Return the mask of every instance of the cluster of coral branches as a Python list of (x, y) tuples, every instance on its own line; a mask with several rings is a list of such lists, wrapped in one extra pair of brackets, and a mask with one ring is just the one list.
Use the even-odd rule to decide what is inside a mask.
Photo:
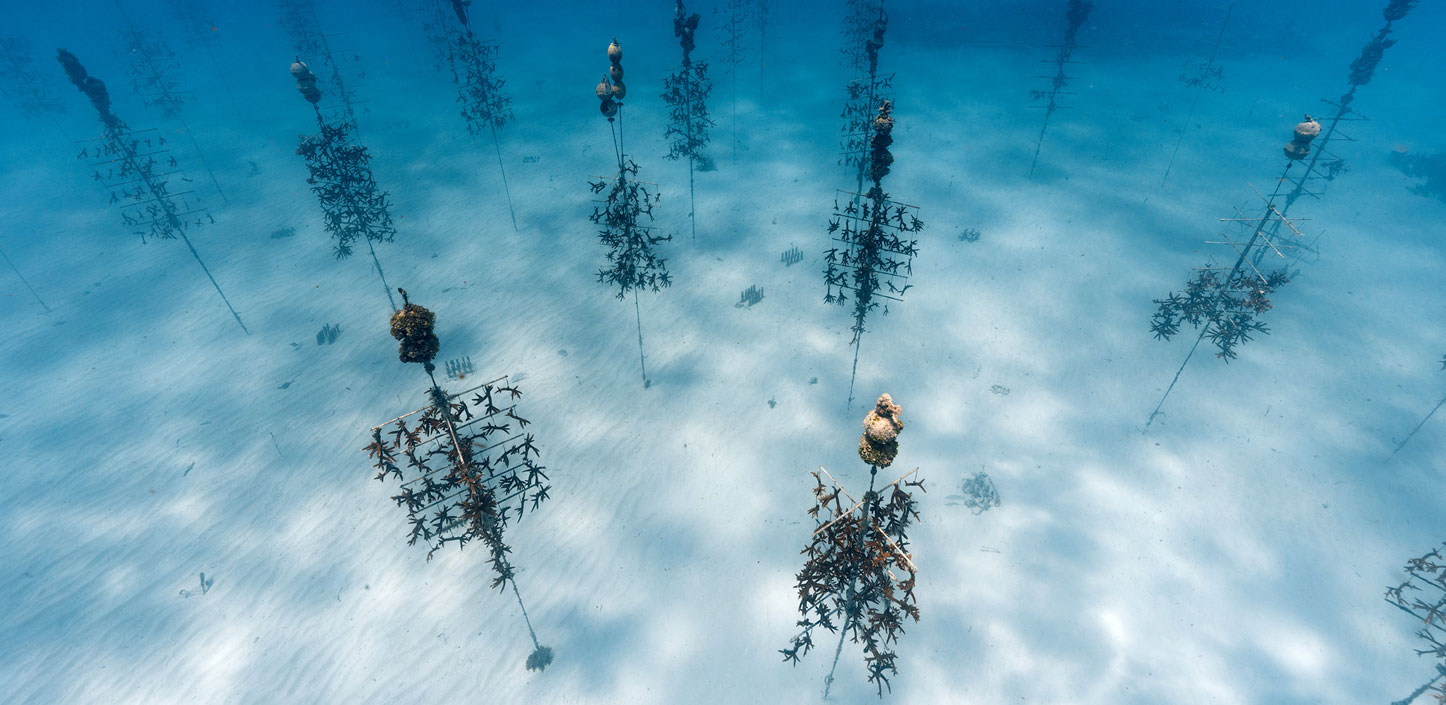
[(308, 182), (319, 200), (324, 213), (325, 229), (335, 238), (334, 253), (339, 260), (352, 254), (352, 243), (362, 237), (370, 243), (391, 241), (396, 233), (389, 211), (388, 194), (380, 190), (373, 177), (366, 147), (351, 142), (350, 135), (355, 126), (348, 122), (329, 124), (322, 120), (320, 133), (303, 139), (296, 151), (305, 158), (309, 172)]
[(67, 111), (52, 89), (50, 82), (38, 71), (30, 42), (26, 37), (0, 35), (0, 94), (4, 95), (27, 117), (37, 117), (43, 114), (61, 114)]
[(881, 694), (897, 671), (894, 648), (906, 617), (918, 621), (920, 615), (914, 593), (916, 569), (907, 551), (907, 527), (920, 516), (909, 488), (922, 488), (922, 481), (897, 481), (879, 492), (872, 489), (856, 502), (835, 482), (826, 483), (816, 471), (815, 506), (807, 512), (818, 522), (810, 544), (802, 552), (808, 559), (797, 577), (801, 631), (782, 652), (785, 662), (795, 662), (814, 647), (812, 632), (818, 626), (863, 646), (868, 670), (868, 681), (875, 684)]
[(1436, 657), (1438, 675), (1429, 681), (1411, 697), (1400, 702), (1410, 702), (1423, 692), (1430, 692), (1439, 702), (1446, 702), (1446, 683), (1441, 682), (1446, 676), (1446, 561), (1441, 552), (1446, 549), (1444, 544), (1420, 557), (1410, 559), (1404, 568), (1409, 578), (1399, 585), (1388, 589), (1385, 596), (1386, 600), (1412, 616), (1420, 625), (1416, 635), (1425, 642), (1423, 647), (1416, 649), (1417, 655)]
[(479, 537), (488, 546), (495, 575), (493, 586), (501, 588), (514, 578), (503, 533), (510, 523), (535, 510), (548, 498), (550, 487), (545, 467), (539, 464), (534, 436), (524, 430), (529, 421), (517, 414), (515, 402), (522, 394), (503, 378), (451, 396), (433, 386), (431, 405), (373, 429), (371, 443), (365, 447), (378, 471), (376, 478), (382, 482), (393, 476), (400, 484), (400, 493), (391, 499), (406, 509), (410, 524), (409, 546), (421, 542), (429, 546), (428, 558), (451, 542), (460, 547)]
[(616, 178), (600, 178), (589, 183), (594, 194), (606, 192), (605, 198), (597, 202), (589, 219), (598, 227), (599, 238), (608, 249), (608, 267), (599, 269), (597, 276), (600, 283), (616, 285), (618, 289), (617, 298), (622, 299), (629, 291), (648, 290), (656, 292), (671, 285), (671, 277), (666, 268), (666, 258), (659, 257), (653, 249), (660, 243), (672, 240), (672, 235), (660, 235), (655, 227), (647, 224), (653, 221), (652, 209), (661, 197), (648, 189), (649, 185), (634, 178), (638, 172), (638, 164), (625, 157)]
[(506, 80), (498, 75), (496, 64), (499, 48), (496, 44), (479, 40), (470, 30), (456, 34), (454, 50), (449, 55), (454, 80), (460, 92), (456, 101), (462, 105), (461, 113), (468, 125), (469, 133), (478, 135), (500, 128), (513, 119), (511, 99), (502, 92)]
[(1209, 267), (1198, 269), (1182, 293), (1171, 292), (1166, 298), (1153, 300), (1158, 307), (1150, 324), (1156, 339), (1168, 340), (1178, 333), (1183, 322), (1197, 329), (1204, 327), (1204, 335), (1218, 349), (1216, 356), (1228, 361), (1237, 357), (1235, 349), (1239, 344), (1250, 341), (1254, 333), (1269, 334), (1269, 329), (1256, 317), (1273, 308), (1269, 296), (1290, 280), (1288, 271), (1284, 268), (1261, 272), (1255, 269)]
[(122, 31), (123, 52), (130, 58), (125, 70), (131, 81), (134, 94), (141, 98), (145, 106), (159, 108), (165, 117), (174, 118), (180, 115), (182, 106), (194, 100), (194, 95), (181, 89), (180, 81), (175, 76), (181, 65), (176, 53), (163, 41), (147, 30), (128, 23)]

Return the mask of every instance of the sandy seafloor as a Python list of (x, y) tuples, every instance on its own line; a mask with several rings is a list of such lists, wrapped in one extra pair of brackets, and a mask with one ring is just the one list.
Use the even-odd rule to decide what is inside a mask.
[[(208, 199), (217, 221), (193, 240), (252, 331), (243, 335), (180, 242), (137, 242), (64, 137), (93, 137), (100, 125), (51, 60), (55, 45), (76, 51), (132, 126), (175, 130), (131, 96), (114, 52), (119, 15), (110, 3), (5, 10), (9, 31), (30, 37), (70, 112), (53, 124), (3, 112), (3, 248), (54, 310), (46, 314), (8, 270), (0, 271), (0, 700), (17, 703), (792, 703), (820, 701), (833, 639), (792, 668), (778, 654), (795, 631), (794, 575), (809, 531), (810, 471), (822, 464), (853, 488), (868, 482), (855, 450), (863, 408), (847, 409), (849, 312), (824, 305), (820, 269), (833, 190), (852, 181), (835, 161), (843, 81), (835, 4), (778, 7), (762, 60), (750, 53), (738, 75), (736, 127), (723, 63), (714, 60), (715, 171), (698, 174), (698, 242), (687, 241), (686, 166), (664, 160), (662, 75), (678, 61), (667, 2), (478, 8), (505, 47), (499, 63), (518, 117), (500, 136), (520, 228), (511, 230), (491, 145), (467, 138), (448, 75), (434, 71), (415, 13), (323, 1), (321, 19), (366, 70), (360, 131), (401, 232), (379, 250), (389, 281), (437, 313), (444, 360), (470, 355), (479, 379), (514, 374), (553, 480), (552, 499), (509, 533), (531, 622), (557, 659), (543, 674), (522, 668), (531, 645), (515, 599), (493, 590), (481, 547), (426, 560), (361, 450), (369, 427), (425, 403), (423, 372), (397, 362), (380, 287), (364, 255), (334, 262), (294, 142), (315, 127), (286, 70), (293, 55), (269, 5), (216, 6), (215, 63), (186, 45), (163, 5), (127, 5), (138, 24), (165, 27), (199, 99), (184, 114), (230, 200)], [(1346, 67), (1380, 24), (1380, 2), (1237, 6), (1222, 47), (1223, 92), (1204, 94), (1166, 187), (1159, 182), (1194, 92), (1176, 80), (1182, 63), (1208, 55), (1224, 6), (1100, 3), (1082, 34), (1071, 108), (1054, 116), (1034, 178), (1027, 175), (1041, 116), (1027, 96), (1063, 29), (1063, 3), (895, 3), (882, 68), (898, 74), (892, 194), (921, 207), (925, 223), (908, 300), (871, 319), (858, 368), (859, 397), (889, 391), (905, 410), (899, 469), (919, 468), (929, 490), (912, 535), (922, 619), (901, 638), (891, 703), (1389, 703), (1432, 676), (1407, 616), (1381, 600), (1405, 561), (1441, 543), (1446, 418), (1436, 417), (1392, 460), (1389, 451), (1445, 392), (1441, 241), (1446, 203), (1413, 193), (1389, 154), (1442, 152), (1439, 36), (1446, 8), (1425, 2), (1408, 17), (1356, 107), (1371, 118), (1336, 147), (1351, 165), (1322, 198), (1293, 208), (1321, 251), (1265, 314), (1273, 333), (1246, 345), (1232, 364), (1197, 354), (1154, 427), (1140, 430), (1194, 338), (1150, 339), (1151, 300), (1181, 286), (1235, 207), (1253, 208), (1285, 163), (1280, 150), (1301, 115), (1344, 91)], [(593, 278), (603, 253), (589, 222), (588, 175), (607, 173), (612, 156), (592, 91), (613, 35), (623, 42), (631, 96), (624, 111), (628, 150), (663, 191), (658, 223), (683, 236), (665, 247), (676, 285), (640, 304), (652, 388), (641, 387), (633, 310)], [(831, 700), (873, 702), (859, 649), (847, 645)], [(1003, 504), (978, 516), (946, 499), (981, 469), (995, 481)], [(717, 57), (716, 18), (702, 5), (699, 56)], [(733, 307), (750, 284), (766, 294), (753, 308)], [(343, 327), (335, 345), (314, 343), (323, 324)], [(779, 258), (792, 245), (807, 257), (789, 268)]]

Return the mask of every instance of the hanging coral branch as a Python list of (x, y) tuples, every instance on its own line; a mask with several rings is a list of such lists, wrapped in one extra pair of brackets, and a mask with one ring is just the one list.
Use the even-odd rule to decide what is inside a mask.
[(373, 460), (379, 482), (395, 477), (401, 492), (391, 499), (406, 510), (410, 527), (408, 546), (421, 542), (428, 546), (427, 560), (450, 543), (461, 549), (478, 538), (487, 546), (494, 575), (492, 586), (501, 590), (510, 586), (518, 600), (535, 647), (526, 662), (528, 670), (541, 670), (552, 662), (552, 649), (539, 643), (523, 605), (504, 533), (511, 523), (536, 510), (547, 500), (551, 481), (540, 462), (534, 434), (525, 430), (530, 421), (518, 415), (516, 403), (522, 392), (503, 377), (451, 395), (435, 382), (433, 361), (441, 345), (434, 332), (435, 314), (409, 301), (405, 290), (400, 290), (405, 305), (390, 318), (390, 334), (399, 341), (399, 360), (423, 365), (431, 382), (428, 405), (370, 429), (372, 442), (364, 448)]
[(375, 250), (375, 243), (391, 243), (397, 232), (392, 222), (388, 193), (380, 190), (373, 176), (368, 149), (352, 141), (355, 124), (348, 121), (327, 122), (319, 107), (321, 95), (315, 74), (298, 58), (289, 69), (297, 84), (297, 89), (313, 107), (319, 130), (318, 134), (301, 138), (296, 153), (305, 159), (309, 174), (307, 182), (318, 199), (323, 212), (325, 229), (334, 239), (333, 253), (338, 260), (352, 256), (354, 243), (361, 238), (366, 244), (393, 311), (396, 306)]
[[(826, 304), (846, 305), (852, 293), (854, 321), (850, 343), (855, 349), (849, 392), (850, 406), (862, 337), (866, 329), (866, 316), (885, 302), (899, 302), (912, 285), (908, 283), (918, 242), (915, 236), (925, 225), (918, 217), (918, 207), (894, 201), (881, 187), (881, 182), (891, 169), (893, 158), (888, 148), (892, 143), (892, 102), (885, 100), (879, 107), (871, 132), (871, 148), (865, 161), (873, 186), (866, 194), (840, 190), (836, 194), (828, 231), (835, 245), (824, 253), (825, 262)], [(887, 303), (882, 312), (887, 315)]]
[(637, 320), (641, 370), (645, 389), (651, 384), (646, 372), (638, 293), (640, 289), (658, 292), (672, 284), (664, 259), (654, 251), (659, 244), (673, 240), (671, 234), (661, 235), (653, 225), (653, 207), (660, 199), (656, 186), (636, 179), (640, 167), (625, 154), (622, 127), (622, 102), (626, 95), (626, 87), (623, 82), (622, 51), (615, 38), (608, 48), (610, 68), (597, 85), (595, 92), (600, 101), (600, 110), (607, 119), (613, 139), (617, 168), (616, 177), (598, 177), (589, 183), (594, 194), (606, 194), (594, 208), (589, 220), (598, 227), (599, 240), (608, 248), (607, 267), (598, 269), (598, 282), (618, 287), (617, 298), (622, 300), (630, 291), (633, 295)]
[(1066, 17), (1067, 23), (1063, 41), (1059, 47), (1053, 62), (1056, 72), (1049, 78), (1050, 82), (1048, 89), (1031, 91), (1032, 100), (1046, 100), (1042, 107), (1046, 112), (1031, 165), (1030, 174), (1034, 173), (1047, 129), (1052, 115), (1063, 107), (1059, 101), (1061, 95), (1074, 95), (1064, 90), (1070, 79), (1066, 72), (1066, 67), (1072, 63), (1079, 63), (1072, 60), (1073, 51), (1078, 48), (1077, 35), (1093, 8), (1093, 3), (1082, 0), (1068, 0)]
[(171, 191), (172, 179), (188, 185), (192, 180), (179, 168), (179, 161), (169, 153), (169, 145), (164, 136), (153, 130), (133, 130), (112, 111), (108, 90), (103, 82), (89, 75), (73, 53), (60, 48), (58, 58), (70, 81), (91, 101), (103, 126), (103, 135), (94, 146), (85, 146), (76, 157), (88, 162), (93, 170), (92, 179), (104, 184), (110, 193), (110, 204), (119, 206), (124, 224), (137, 228), (134, 232), (142, 238), (179, 239), (183, 241), (243, 331), (250, 333), (190, 240), (188, 233), (192, 228), (216, 222), (191, 191)]
[(696, 241), (695, 172), (709, 162), (704, 150), (710, 140), (709, 131), (714, 125), (705, 103), (712, 90), (707, 62), (694, 62), (690, 54), (695, 48), (694, 36), (700, 20), (699, 13), (688, 14), (682, 0), (677, 0), (673, 23), (675, 36), (679, 38), (683, 53), (682, 65), (665, 79), (663, 97), (669, 108), (669, 123), (665, 134), (670, 140), (668, 159), (675, 160), (686, 158), (688, 162), (690, 194), (690, 221), (692, 237)]
[(910, 524), (920, 518), (911, 490), (924, 491), (923, 480), (912, 479), (918, 468), (876, 489), (877, 470), (890, 465), (898, 451), (897, 435), (903, 428), (899, 408), (885, 393), (865, 418), (859, 456), (870, 465), (870, 489), (857, 500), (825, 468), (813, 473), (815, 505), (807, 512), (817, 523), (809, 544), (801, 552), (808, 557), (797, 578), (801, 632), (793, 638), (789, 647), (780, 650), (785, 662), (795, 664), (814, 647), (812, 632), (817, 627), (840, 634), (833, 665), (824, 683), (827, 699), (845, 638), (863, 646), (870, 681), (881, 695), (897, 672), (896, 645), (907, 617), (917, 622), (921, 615), (913, 592), (917, 573), (906, 532)]

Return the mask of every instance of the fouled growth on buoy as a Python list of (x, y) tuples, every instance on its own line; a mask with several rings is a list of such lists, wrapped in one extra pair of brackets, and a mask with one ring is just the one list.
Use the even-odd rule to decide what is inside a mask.
[(893, 403), (890, 395), (886, 393), (880, 396), (874, 408), (868, 412), (863, 422), (865, 432), (860, 436), (859, 457), (869, 465), (881, 468), (890, 466), (898, 452), (898, 436), (905, 426), (900, 419), (901, 407)]
[(405, 289), (398, 289), (404, 301), (403, 307), (394, 313), (390, 320), (390, 335), (399, 341), (399, 360), (404, 363), (422, 363), (430, 374), (435, 368), (432, 363), (439, 349), (440, 343), (434, 332), (435, 316), (431, 311), (419, 305), (410, 303)]
[(1294, 128), (1292, 140), (1284, 146), (1284, 153), (1290, 160), (1302, 160), (1311, 153), (1310, 143), (1322, 132), (1320, 124), (1307, 114), (1302, 122), (1298, 123)]

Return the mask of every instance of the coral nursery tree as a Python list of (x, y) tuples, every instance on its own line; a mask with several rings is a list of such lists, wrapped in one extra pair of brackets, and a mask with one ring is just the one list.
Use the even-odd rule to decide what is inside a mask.
[(433, 361), (441, 345), (434, 332), (435, 315), (429, 310), (408, 300), (406, 290), (399, 290), (405, 305), (390, 318), (390, 334), (399, 341), (399, 360), (422, 365), (428, 376), (427, 405), (370, 429), (371, 442), (364, 449), (374, 461), (378, 481), (397, 480), (400, 492), (391, 499), (406, 510), (410, 528), (408, 545), (426, 544), (428, 559), (451, 543), (461, 549), (479, 538), (488, 549), (493, 575), (492, 588), (512, 588), (535, 648), (526, 659), (527, 670), (541, 670), (553, 661), (553, 649), (539, 644), (522, 600), (505, 534), (508, 526), (547, 501), (550, 486), (545, 466), (538, 464), (539, 453), (533, 433), (526, 431), (529, 421), (517, 413), (516, 401), (522, 394), (505, 376), (453, 394), (443, 389), (435, 380)]
[(599, 177), (589, 183), (593, 193), (603, 195), (589, 216), (607, 250), (607, 267), (599, 269), (597, 276), (600, 283), (616, 286), (619, 301), (631, 293), (635, 303), (641, 371), (645, 389), (651, 385), (646, 369), (638, 294), (639, 290), (661, 291), (672, 283), (665, 262), (655, 250), (663, 242), (671, 241), (673, 236), (660, 234), (652, 224), (654, 206), (660, 199), (656, 186), (637, 180), (639, 166), (625, 153), (622, 120), (626, 86), (623, 81), (622, 50), (615, 38), (608, 48), (609, 69), (596, 86), (595, 92), (600, 101), (600, 110), (609, 123), (617, 170), (615, 177)]
[(1043, 76), (1051, 81), (1047, 89), (1031, 91), (1031, 96), (1035, 101), (1044, 100), (1046, 104), (1039, 106), (1046, 111), (1031, 164), (1030, 174), (1033, 175), (1037, 165), (1043, 141), (1053, 114), (1063, 107), (1060, 103), (1060, 97), (1067, 94), (1065, 90), (1071, 78), (1067, 75), (1067, 66), (1072, 63), (1077, 63), (1072, 58), (1074, 51), (1079, 47), (1077, 35), (1093, 8), (1093, 3), (1083, 0), (1068, 0), (1066, 15), (1066, 28), (1062, 44), (1058, 47), (1055, 57), (1051, 62), (1055, 68), (1053, 76)]
[(172, 182), (179, 182), (183, 187), (192, 181), (180, 168), (178, 160), (169, 153), (169, 145), (164, 135), (154, 130), (133, 130), (112, 111), (108, 90), (103, 82), (90, 75), (74, 54), (64, 49), (58, 49), (58, 59), (69, 79), (93, 105), (103, 126), (102, 137), (81, 149), (78, 158), (87, 160), (93, 170), (92, 178), (108, 188), (111, 204), (119, 207), (123, 222), (145, 241), (147, 237), (164, 240), (179, 239), (184, 243), (240, 327), (249, 335), (247, 328), (190, 240), (189, 230), (215, 221), (190, 190), (173, 191)]
[(694, 190), (695, 174), (708, 160), (703, 150), (709, 142), (709, 131), (715, 122), (709, 117), (706, 101), (712, 89), (707, 62), (693, 61), (691, 54), (695, 47), (695, 33), (700, 20), (699, 13), (688, 13), (682, 0), (677, 0), (673, 24), (675, 36), (679, 39), (683, 54), (681, 66), (665, 79), (663, 97), (669, 108), (669, 121), (665, 136), (670, 140), (668, 158), (672, 160), (686, 159), (688, 163), (690, 195), (690, 220), (692, 239), (696, 240), (696, 211)]
[(882, 180), (891, 170), (893, 157), (889, 151), (894, 123), (891, 102), (886, 100), (879, 106), (871, 131), (869, 155), (865, 158), (872, 187), (865, 193), (840, 190), (835, 193), (833, 212), (827, 229), (833, 244), (825, 253), (825, 303), (846, 306), (852, 300), (854, 321), (850, 329), (854, 354), (848, 401), (851, 406), (860, 348), (868, 314), (883, 305), (883, 314), (888, 313), (887, 302), (899, 302), (912, 285), (908, 283), (917, 249), (917, 235), (925, 226), (918, 216), (918, 207), (893, 200), (882, 188)]
[(1223, 75), (1223, 70), (1215, 61), (1233, 10), (1233, 3), (1228, 7), (1207, 60), (1203, 63), (1187, 63), (1179, 77), (1179, 81), (1196, 90), (1185, 119), (1180, 128), (1180, 132), (1161, 182), (1162, 188), (1167, 182), (1177, 155), (1188, 131), (1201, 98), (1206, 91), (1220, 89), (1218, 83)]
[(475, 138), (486, 131), (492, 140), (514, 230), (518, 228), (497, 132), (514, 118), (510, 98), (502, 92), (506, 81), (498, 74), (496, 63), (500, 48), (496, 43), (482, 40), (473, 32), (469, 10), (470, 0), (450, 0), (461, 30), (453, 34), (449, 62), (459, 93), (457, 101), (462, 107), (461, 114), (467, 123), (469, 133)]
[(1425, 643), (1416, 650), (1417, 655), (1436, 658), (1436, 674), (1407, 697), (1397, 701), (1391, 705), (1408, 705), (1426, 692), (1439, 702), (1446, 702), (1446, 636), (1446, 560), (1442, 554), (1446, 543), (1419, 557), (1410, 559), (1404, 567), (1407, 578), (1404, 582), (1387, 590), (1385, 600), (1411, 616), (1419, 626), (1416, 635)]
[(391, 242), (397, 232), (392, 222), (388, 193), (380, 190), (372, 174), (368, 150), (351, 139), (356, 127), (350, 120), (327, 121), (319, 106), (321, 95), (315, 74), (299, 58), (291, 64), (290, 70), (297, 83), (297, 89), (313, 107), (319, 130), (317, 134), (302, 138), (296, 152), (305, 159), (309, 173), (307, 180), (318, 199), (323, 212), (325, 229), (334, 239), (333, 253), (338, 260), (352, 256), (354, 242), (359, 239), (365, 241), (391, 307), (397, 309), (375, 249), (375, 243)]
[[(1347, 169), (1345, 161), (1331, 149), (1332, 142), (1352, 140), (1344, 131), (1345, 124), (1365, 119), (1353, 109), (1357, 91), (1371, 81), (1385, 53), (1397, 40), (1391, 38), (1394, 23), (1404, 18), (1419, 0), (1391, 0), (1381, 13), (1386, 23), (1367, 41), (1349, 67), (1347, 78), (1348, 89), (1336, 100), (1323, 99), (1322, 102), (1331, 107), (1331, 113), (1322, 122), (1322, 131), (1316, 143), (1316, 150), (1303, 161), (1303, 168), (1288, 176), (1289, 190), (1285, 193), (1282, 211), (1287, 211), (1303, 196), (1320, 197), (1331, 182)], [(1278, 224), (1272, 230), (1272, 234), (1280, 229)]]
[(174, 21), (183, 29), (183, 34), (187, 47), (194, 49), (198, 44), (204, 49), (214, 70), (212, 75), (226, 91), (239, 118), (241, 111), (232, 91), (227, 77), (216, 59), (212, 45), (217, 33), (217, 26), (211, 20), (211, 12), (201, 0), (166, 0)]
[(753, 21), (755, 14), (751, 0), (727, 0), (723, 7), (715, 8), (715, 16), (720, 16), (720, 42), (723, 53), (723, 60), (727, 66), (730, 82), (730, 123), (731, 157), (736, 162), (738, 148), (737, 143), (737, 89), (738, 77), (743, 61), (748, 55), (748, 30)]
[(164, 117), (179, 121), (223, 203), (229, 202), (183, 114), (183, 107), (196, 99), (194, 93), (184, 89), (177, 74), (182, 67), (179, 58), (169, 45), (152, 32), (134, 24), (122, 9), (125, 24), (121, 31), (122, 53), (128, 60), (126, 69), (131, 81), (133, 93), (142, 100), (145, 106), (159, 109)]
[(280, 12), (279, 24), (289, 37), (296, 55), (320, 60), (319, 69), (331, 85), (342, 108), (340, 119), (352, 124), (355, 131), (358, 100), (354, 80), (350, 87), (342, 71), (342, 63), (347, 60), (356, 61), (354, 52), (349, 58), (346, 52), (334, 52), (328, 36), (322, 31), (315, 0), (277, 0), (277, 6)]
[(845, 638), (863, 647), (869, 682), (875, 685), (880, 696), (898, 671), (895, 648), (907, 617), (917, 622), (921, 616), (913, 591), (918, 570), (908, 549), (907, 528), (920, 517), (912, 490), (924, 491), (923, 481), (914, 477), (918, 468), (885, 485), (877, 486), (878, 471), (891, 465), (898, 451), (898, 434), (902, 431), (901, 408), (885, 393), (866, 417), (857, 452), (870, 469), (869, 489), (857, 500), (824, 467), (813, 473), (815, 504), (807, 513), (817, 522), (809, 543), (801, 553), (808, 557), (797, 577), (801, 631), (781, 653), (785, 661), (795, 664), (814, 647), (812, 633), (819, 627), (839, 635), (831, 668), (825, 680), (825, 699), (831, 687)]
[[(1201, 343), (1208, 339), (1217, 351), (1215, 356), (1227, 362), (1237, 357), (1236, 347), (1270, 331), (1258, 317), (1272, 308), (1271, 295), (1290, 280), (1291, 272), (1286, 254), (1303, 246), (1304, 234), (1286, 218), (1284, 209), (1277, 204), (1292, 170), (1311, 153), (1311, 143), (1320, 133), (1320, 124), (1308, 115), (1294, 128), (1292, 140), (1283, 149), (1288, 162), (1259, 215), (1220, 219), (1230, 224), (1250, 228), (1245, 238), (1235, 238), (1226, 233), (1223, 240), (1208, 243), (1229, 246), (1235, 257), (1231, 267), (1213, 263), (1197, 268), (1181, 293), (1171, 292), (1166, 298), (1153, 300), (1157, 308), (1150, 327), (1157, 340), (1172, 340), (1186, 324), (1199, 331), (1195, 342), (1145, 425), (1146, 430), (1160, 416), (1162, 407)], [(1287, 237), (1273, 236), (1271, 227), (1278, 223), (1287, 226)], [(1257, 252), (1276, 255), (1274, 266), (1268, 266), (1256, 256)]]
[[(1336, 101), (1322, 101), (1334, 109), (1323, 125), (1308, 114), (1285, 149), (1288, 162), (1259, 218), (1225, 219), (1252, 227), (1245, 241), (1225, 240), (1238, 254), (1233, 268), (1206, 267), (1198, 270), (1181, 295), (1173, 293), (1155, 302), (1158, 308), (1150, 326), (1157, 339), (1168, 340), (1180, 331), (1180, 323), (1189, 323), (1201, 332), (1146, 424), (1148, 430), (1201, 342), (1208, 336), (1217, 348), (1217, 356), (1227, 361), (1236, 357), (1235, 346), (1251, 339), (1252, 334), (1269, 332), (1256, 318), (1271, 307), (1269, 296), (1291, 278), (1291, 266), (1312, 249), (1286, 214), (1302, 196), (1321, 197), (1327, 185), (1346, 169), (1344, 161), (1326, 149), (1332, 140), (1350, 140), (1341, 131), (1343, 123), (1361, 119), (1352, 107), (1358, 89), (1369, 83), (1384, 54), (1396, 41), (1390, 37), (1394, 23), (1404, 18), (1417, 0), (1391, 0), (1383, 11), (1385, 24), (1367, 43), (1349, 67), (1348, 90)], [(1273, 256), (1275, 267), (1265, 264)]]

